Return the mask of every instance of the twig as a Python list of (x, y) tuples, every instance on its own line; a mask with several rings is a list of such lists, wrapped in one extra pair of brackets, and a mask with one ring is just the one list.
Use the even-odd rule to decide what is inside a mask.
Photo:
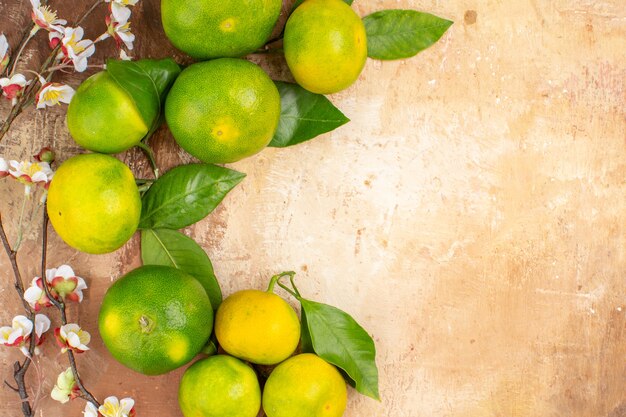
[(25, 309), (28, 313), (32, 313), (32, 310), (30, 306), (24, 298), (24, 287), (23, 283), (17, 262), (17, 253), (11, 247), (7, 236), (3, 226), (1, 214), (0, 215), (0, 239), (9, 258), (13, 271), (15, 279), (14, 286), (20, 297)]
[(30, 320), (33, 324), (33, 328), (31, 332), (29, 348), (29, 355), (21, 364), (18, 360), (14, 364), (14, 370), (13, 377), (17, 385), (17, 391), (21, 400), (21, 407), (24, 417), (33, 417), (33, 410), (31, 406), (26, 388), (25, 380), (25, 376), (32, 361), (36, 343), (35, 328), (35, 314), (33, 310), (24, 298), (24, 287), (17, 261), (17, 252), (11, 248), (10, 244), (2, 223), (2, 218), (0, 214), (0, 239), (7, 255), (9, 257), (15, 279), (14, 286), (22, 302)]
[(15, 71), (20, 58), (26, 46), (34, 36), (37, 32), (38, 31), (34, 29), (37, 27), (35, 25), (31, 30), (27, 38), (22, 42), (21, 41), (21, 46), (14, 58), (12, 68), (11, 66), (11, 71), (9, 72), (9, 76), (13, 75)]
[[(44, 208), (43, 220), (42, 239), (41, 274), (43, 286), (45, 293), (52, 305), (56, 307), (59, 311), (61, 316), (62, 324), (67, 325), (67, 320), (65, 304), (63, 300), (59, 300), (53, 296), (45, 276), (47, 255), (47, 241), (48, 217), (47, 212)], [(101, 406), (95, 398), (85, 387), (80, 377), (73, 352), (71, 350), (67, 350), (67, 355), (76, 383), (80, 390), (83, 398), (92, 403), (97, 407)]]
[(8, 387), (15, 392), (19, 392), (18, 388), (13, 387), (8, 381), (4, 380), (4, 384)]
[(103, 3), (104, 3), (105, 0), (97, 0), (82, 16), (78, 21), (75, 26), (77, 26), (81, 24), (95, 9), (98, 6)]
[[(29, 37), (30, 35), (31, 29), (27, 29), (23, 34), (18, 45), (23, 45)], [(11, 69), (12, 63), (15, 59), (14, 55), (13, 57), (10, 57), (10, 61), (8, 63), (6, 67), (3, 71), (0, 71), (0, 76), (3, 76), (6, 71), (8, 75), (8, 71), (10, 67)], [(45, 1), (41, 3), (43, 4), (47, 3)]]

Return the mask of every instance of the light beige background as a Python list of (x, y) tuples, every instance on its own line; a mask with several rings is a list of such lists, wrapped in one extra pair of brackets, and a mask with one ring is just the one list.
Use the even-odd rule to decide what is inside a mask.
[[(347, 417), (626, 417), (626, 9), (623, 1), (553, 0), (467, 1), (356, 0), (355, 7), (360, 15), (387, 8), (408, 8), (429, 11), (457, 22), (437, 45), (412, 59), (392, 62), (369, 61), (357, 85), (331, 98), (353, 121), (333, 133), (291, 149), (271, 149), (231, 166), (249, 175), (206, 220), (186, 231), (200, 242), (211, 257), (225, 294), (247, 287), (263, 288), (272, 274), (294, 268), (303, 294), (346, 310), (369, 330), (377, 342), (381, 403), (350, 392)], [(75, 252), (51, 234), (50, 267), (69, 262), (90, 284), (86, 302), (70, 310), (70, 318), (93, 332), (92, 351), (78, 358), (86, 383), (99, 398), (111, 395), (135, 397), (139, 416), (180, 416), (175, 400), (180, 371), (156, 379), (138, 375), (113, 362), (96, 333), (96, 319), (100, 300), (111, 281), (140, 263), (138, 238), (113, 255), (96, 257)], [(0, 145), (0, 154), (8, 158), (29, 157), (43, 144), (55, 146), (63, 160), (77, 151), (64, 127), (64, 109), (27, 112)], [(173, 51), (161, 32), (157, 1), (143, 0), (135, 10), (137, 57), (163, 57)], [(0, 0), (0, 21), (13, 42), (28, 18), (22, 1)], [(7, 259), (1, 256), (0, 322), (7, 323), (19, 310), (10, 281)], [(164, 128), (153, 140), (163, 169), (192, 160), (180, 151)], [(56, 374), (67, 365), (50, 341), (39, 364), (43, 380), (41, 396), (47, 396)], [(0, 213), (14, 226), (21, 189), (5, 181), (0, 183)], [(43, 416), (79, 416), (83, 403), (62, 407), (43, 397), (39, 403)], [(20, 256), (24, 275), (30, 279), (37, 272), (38, 242), (29, 241)], [(4, 386), (0, 392), (0, 415), (19, 417), (17, 397)], [(289, 77), (281, 57), (255, 59), (279, 79)], [(146, 175), (146, 162), (138, 151), (120, 156), (140, 175)], [(9, 366), (20, 353), (0, 349), (1, 378), (10, 378)], [(88, 33), (93, 39), (103, 30), (102, 12), (90, 22)], [(82, 7), (50, 2), (70, 19)], [(101, 48), (93, 62), (100, 62), (113, 49)], [(76, 87), (84, 76), (67, 78)], [(0, 111), (9, 111), (5, 100)]]

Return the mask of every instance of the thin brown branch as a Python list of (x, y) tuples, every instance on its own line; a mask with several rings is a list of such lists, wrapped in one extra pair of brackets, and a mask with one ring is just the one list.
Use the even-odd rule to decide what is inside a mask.
[(2, 222), (2, 217), (0, 213), (0, 239), (11, 264), (15, 280), (14, 281), (14, 286), (19, 295), (23, 305), (25, 309), (28, 313), (32, 313), (32, 310), (30, 306), (24, 299), (24, 286), (20, 271), (17, 262), (17, 254), (11, 247)]
[[(21, 407), (24, 417), (35, 417), (31, 406), (26, 388), (25, 379), (25, 375), (27, 368), (21, 365), (19, 361), (14, 362), (14, 378), (18, 387), (18, 391), (21, 401)], [(26, 363), (30, 364), (30, 358), (26, 358)]]
[(86, 389), (78, 372), (76, 363), (74, 355), (72, 351), (68, 349), (67, 353), (68, 357), (74, 376), (76, 383), (85, 399), (90, 402), (98, 408), (100, 405), (93, 395)]
[[(14, 373), (13, 375), (21, 401), (21, 406), (24, 417), (33, 417), (33, 413), (26, 387), (25, 380), (25, 376), (31, 363), (31, 359), (35, 348), (35, 336), (31, 333), (29, 348), (29, 356), (21, 364), (18, 360), (14, 364)], [(2, 218), (0, 214), (0, 239), (11, 264), (15, 280), (14, 286), (20, 298), (29, 317), (33, 324), (33, 333), (35, 330), (34, 326), (35, 320), (35, 314), (31, 307), (24, 299), (24, 288), (23, 283), (17, 262), (17, 253), (11, 247), (2, 222)]]
[[(41, 274), (43, 287), (46, 295), (50, 301), (59, 311), (63, 325), (67, 325), (66, 307), (63, 301), (56, 298), (52, 293), (45, 276), (47, 259), (47, 255), (48, 223), (49, 219), (45, 207), (44, 208), (43, 220), (42, 239)], [(67, 355), (76, 383), (80, 390), (83, 398), (92, 403), (97, 407), (101, 406), (95, 398), (86, 388), (83, 383), (78, 371), (75, 358), (73, 353), (71, 350), (67, 350)]]
[(77, 22), (75, 26), (77, 26), (81, 24), (100, 4), (104, 3), (104, 0), (97, 0), (81, 17)]
[(9, 388), (15, 392), (19, 392), (18, 388), (13, 387), (8, 381), (4, 380), (4, 384)]

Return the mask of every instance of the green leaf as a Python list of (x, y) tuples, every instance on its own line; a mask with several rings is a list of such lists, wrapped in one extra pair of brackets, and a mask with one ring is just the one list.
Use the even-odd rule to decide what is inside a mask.
[(146, 59), (135, 61), (135, 63), (145, 71), (153, 81), (159, 95), (162, 104), (169, 90), (180, 73), (181, 70), (178, 64), (171, 58), (165, 58), (167, 59), (158, 60)]
[(142, 198), (142, 213), (139, 227), (143, 229), (156, 229), (160, 228), (173, 229), (180, 229), (188, 226), (206, 217), (245, 176), (245, 174), (225, 168), (208, 164), (190, 164), (176, 167), (159, 178), (150, 188)]
[(453, 23), (453, 22), (433, 15), (412, 10), (385, 10), (371, 14), (363, 19), (366, 28), (368, 47), (368, 56), (375, 59), (390, 60), (409, 58), (436, 43)]
[(378, 381), (378, 372), (375, 360), (376, 352), (374, 342), (367, 332), (348, 314), (332, 306), (300, 298), (302, 309), (302, 342), (303, 350), (312, 348), (316, 354), (344, 371), (359, 392), (375, 399), (379, 400)]
[(175, 230), (161, 229), (148, 229), (141, 232), (141, 257), (144, 265), (162, 265), (175, 267), (195, 277), (204, 287), (210, 299), (213, 308), (217, 309), (222, 299), (222, 294), (210, 260), (206, 253), (194, 240)]
[(301, 348), (302, 352), (309, 353), (315, 353), (312, 342), (311, 337), (308, 326), (308, 322), (306, 316), (306, 312), (303, 307), (301, 310)]
[(132, 98), (146, 125), (151, 131), (159, 121), (162, 104), (167, 92), (180, 72), (180, 67), (170, 58), (159, 60), (151, 60), (129, 61), (108, 59), (107, 64), (107, 72), (124, 91)]
[[(305, 1), (306, 0), (296, 0), (292, 8), (292, 12)], [(352, 5), (353, 1), (354, 0), (342, 0), (349, 5)]]
[(277, 130), (269, 146), (276, 147), (286, 147), (298, 144), (311, 139), (319, 135), (333, 130), (349, 122), (348, 118), (339, 110), (323, 95), (312, 93), (296, 84), (275, 81), (281, 97), (281, 114)]

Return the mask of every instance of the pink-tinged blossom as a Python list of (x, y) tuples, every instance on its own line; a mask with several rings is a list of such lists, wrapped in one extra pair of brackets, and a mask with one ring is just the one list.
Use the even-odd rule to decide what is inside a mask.
[(76, 276), (76, 275), (71, 267), (67, 265), (61, 265), (60, 267), (46, 270), (46, 278), (52, 288), (62, 299), (77, 302), (82, 302), (83, 298), (83, 290), (88, 288), (83, 278)]
[(103, 403), (98, 410), (103, 417), (135, 417), (136, 413), (134, 407), (134, 400), (131, 398), (124, 398), (121, 400), (114, 396), (110, 396), (105, 399)]
[(42, 279), (37, 277), (33, 279), (30, 287), (25, 290), (24, 294), (24, 298), (27, 303), (36, 311), (40, 311), (44, 307), (48, 307), (53, 305), (50, 300), (45, 293), (43, 288), (43, 284)]
[(94, 42), (87, 39), (82, 39), (84, 35), (84, 31), (82, 27), (77, 27), (75, 28), (64, 28), (64, 35), (62, 39), (62, 51), (67, 61), (72, 63), (77, 72), (82, 72), (86, 70), (88, 62), (87, 63), (88, 58), (94, 54), (95, 50)]
[(88, 345), (91, 339), (90, 334), (86, 331), (82, 330), (78, 324), (70, 323), (55, 329), (55, 335), (58, 344), (62, 349), (63, 352), (71, 350), (77, 353), (81, 353), (89, 350)]
[(26, 80), (25, 76), (21, 74), (15, 74), (10, 77), (0, 78), (0, 87), (2, 91), (3, 96), (12, 101), (12, 105), (16, 105), (18, 97), (22, 96), (24, 88), (31, 82)]
[(53, 177), (54, 173), (47, 162), (34, 162), (34, 163), (26, 161), (19, 162), (12, 159), (9, 163), (9, 174), (20, 182), (25, 185), (25, 191), (26, 195), (30, 195), (31, 187), (34, 185), (40, 185), (47, 189)]
[(40, 0), (30, 0), (33, 9), (31, 14), (32, 22), (36, 25), (31, 33), (35, 33), (40, 29), (51, 31), (63, 32), (63, 25), (67, 24), (67, 21), (62, 19), (57, 19), (57, 12), (52, 10), (46, 5), (41, 6)]
[(127, 49), (133, 50), (133, 43), (135, 39), (135, 35), (131, 33), (130, 22), (126, 20), (116, 20), (115, 15), (108, 15), (105, 19), (107, 30), (104, 34), (97, 38), (96, 43), (112, 36), (115, 41), (118, 48), (120, 49), (123, 43)]
[(32, 321), (25, 316), (19, 315), (13, 318), (11, 326), (0, 327), (0, 344), (10, 347), (18, 346), (24, 342), (27, 337), (32, 333), (33, 325)]
[(48, 106), (52, 107), (61, 103), (69, 104), (76, 91), (71, 87), (60, 83), (51, 82), (47, 82), (42, 85), (36, 96), (36, 106), (39, 110)]
[(6, 37), (4, 34), (0, 34), (0, 74), (2, 73), (7, 66), (9, 61), (9, 52), (8, 54), (9, 45)]
[[(48, 284), (51, 296), (55, 299), (61, 299), (66, 302), (70, 301), (77, 302), (82, 302), (83, 298), (83, 290), (88, 288), (84, 279), (76, 275), (71, 267), (67, 265), (59, 266), (61, 267), (46, 270), (46, 280)], [(32, 308), (38, 311), (43, 307), (48, 307), (52, 305), (51, 301), (46, 294), (43, 285), (43, 281), (39, 276), (33, 279), (30, 287), (24, 292), (24, 298)]]
[[(25, 356), (30, 356), (28, 348), (30, 344), (30, 338), (32, 337), (33, 327), (35, 331), (35, 346), (42, 345), (44, 338), (44, 333), (48, 331), (51, 323), (48, 317), (42, 314), (35, 315), (35, 322), (34, 327), (31, 320), (23, 315), (19, 315), (13, 318), (11, 326), (5, 326), (0, 328), (0, 345), (12, 347), (19, 347)], [(35, 348), (35, 354), (39, 354), (39, 350)]]

